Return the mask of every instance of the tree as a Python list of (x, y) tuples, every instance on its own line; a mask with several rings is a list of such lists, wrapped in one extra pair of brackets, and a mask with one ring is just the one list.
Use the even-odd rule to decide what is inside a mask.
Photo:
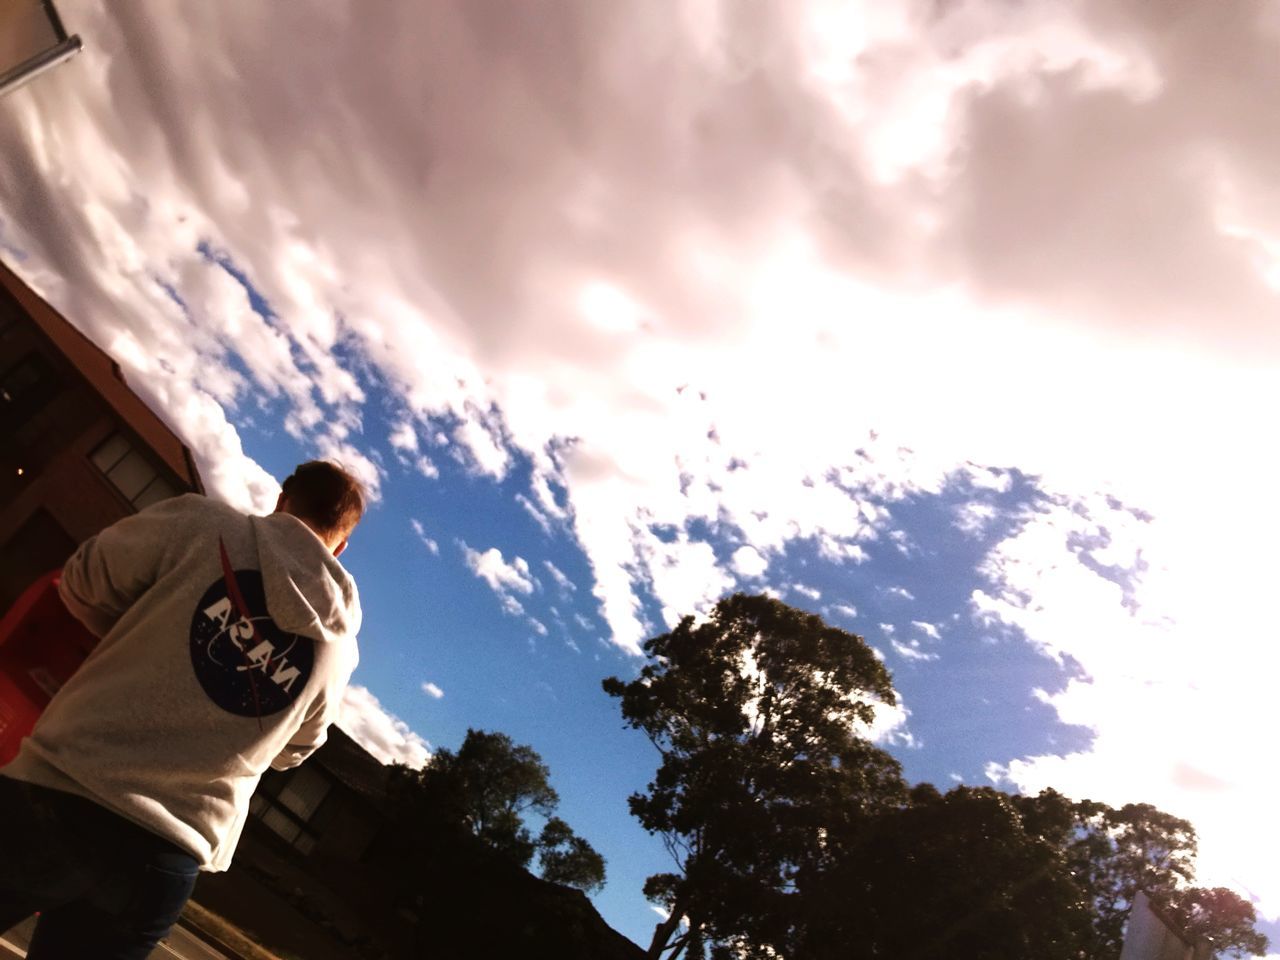
[[(605, 859), (584, 839), (576, 835), (565, 821), (553, 815), (560, 798), (550, 783), (550, 770), (531, 746), (515, 744), (507, 734), (469, 729), (457, 753), (441, 748), (415, 779), (422, 802), (439, 816), (456, 823), (521, 867), (527, 867), (538, 852), (544, 879), (589, 891), (602, 888), (605, 880)], [(525, 820), (530, 813), (549, 818), (536, 839)]]
[(926, 783), (907, 791), (896, 761), (865, 738), (877, 706), (894, 703), (889, 675), (861, 639), (769, 598), (736, 595), (719, 602), (704, 622), (685, 617), (675, 629), (645, 642), (649, 660), (632, 682), (608, 678), (603, 689), (619, 699), (625, 722), (647, 734), (662, 758), (652, 783), (628, 802), (644, 828), (663, 837), (675, 869), (647, 878), (643, 892), (669, 913), (654, 932), (647, 956), (669, 960), (786, 957), (790, 960), (931, 960), (954, 956), (986, 960), (1118, 960), (1127, 919), (1138, 890), (1144, 890), (1189, 937), (1208, 937), (1219, 952), (1264, 952), (1267, 940), (1253, 929), (1254, 909), (1230, 891), (1192, 887), (1196, 835), (1190, 824), (1144, 803), (1114, 808), (1091, 800), (1073, 801), (1050, 789), (1035, 797), (1011, 796), (989, 788), (958, 787), (944, 795)]
[(540, 867), (544, 879), (567, 886), (571, 886), (590, 892), (602, 889), (605, 881), (605, 862), (603, 857), (591, 847), (587, 841), (575, 834), (566, 822), (558, 817), (551, 817), (546, 823), (538, 841)]
[(1245, 955), (1266, 953), (1267, 939), (1252, 929), (1257, 916), (1253, 906), (1229, 890), (1192, 887), (1197, 839), (1192, 824), (1143, 802), (1115, 808), (1093, 800), (1071, 801), (1052, 789), (1035, 796), (1013, 797), (1029, 831), (1058, 846), (1065, 856), (1088, 909), (1085, 932), (1086, 954), (1095, 960), (1115, 960), (1120, 956), (1126, 922), (1138, 891), (1142, 889), (1188, 938), (1205, 937), (1213, 942), (1216, 951)]
[(1211, 942), (1216, 954), (1240, 957), (1260, 956), (1266, 954), (1269, 948), (1268, 938), (1254, 929), (1257, 918), (1254, 906), (1231, 890), (1224, 888), (1190, 888), (1175, 891), (1160, 901), (1160, 905), (1188, 939), (1195, 940), (1203, 938)]
[(421, 773), (422, 788), (438, 805), (448, 810), (476, 836), (524, 867), (532, 860), (536, 845), (523, 819), (526, 812), (535, 812), (549, 817), (560, 800), (549, 782), (550, 770), (530, 746), (514, 744), (507, 734), (469, 729), (458, 752), (440, 749)]
[(798, 879), (803, 917), (795, 926), (795, 940), (783, 955), (808, 960), (859, 960), (877, 958), (996, 960), (1078, 960), (1082, 953), (1085, 908), (1061, 848), (1026, 831), (1012, 797), (989, 788), (957, 787), (944, 796), (928, 784), (913, 788), (908, 802), (830, 836), (831, 856)]
[(667, 909), (670, 916), (656, 927), (648, 956), (701, 957), (705, 944), (715, 956), (764, 957), (792, 940), (798, 902), (797, 878), (829, 855), (825, 837), (845, 824), (900, 805), (906, 797), (898, 763), (864, 738), (878, 706), (895, 703), (888, 672), (862, 639), (770, 598), (738, 594), (720, 601), (704, 623), (687, 616), (674, 630), (648, 640), (643, 647), (652, 659), (629, 684), (612, 677), (603, 682), (606, 693), (619, 698), (625, 723), (646, 733), (661, 755), (660, 765), (646, 792), (630, 797), (630, 809), (648, 831), (661, 835), (674, 861), (676, 872), (649, 877), (644, 893)]

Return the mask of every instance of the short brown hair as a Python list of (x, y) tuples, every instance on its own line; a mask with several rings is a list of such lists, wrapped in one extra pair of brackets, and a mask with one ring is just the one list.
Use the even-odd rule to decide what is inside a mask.
[(362, 484), (351, 474), (336, 463), (318, 460), (302, 463), (282, 484), (283, 492), (288, 499), (291, 513), (312, 525), (322, 537), (347, 536), (360, 520), (365, 508), (365, 491)]

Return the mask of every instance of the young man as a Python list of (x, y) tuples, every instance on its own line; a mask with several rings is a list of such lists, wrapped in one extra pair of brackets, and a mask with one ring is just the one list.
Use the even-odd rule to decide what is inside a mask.
[(251, 795), (267, 766), (288, 770), (322, 744), (356, 663), (360, 610), (354, 581), (337, 560), (364, 509), (364, 491), (347, 472), (328, 462), (308, 462), (288, 477), (272, 516), (247, 517), (230, 507), (194, 494), (164, 501), (115, 524), (83, 544), (64, 568), (59, 591), (68, 609), (101, 639), (99, 646), (52, 701), (15, 759), (0, 771), (0, 932), (38, 910), (42, 912), (27, 956), (32, 960), (51, 958), (145, 958), (176, 920), (200, 872), (227, 869), (246, 818)]

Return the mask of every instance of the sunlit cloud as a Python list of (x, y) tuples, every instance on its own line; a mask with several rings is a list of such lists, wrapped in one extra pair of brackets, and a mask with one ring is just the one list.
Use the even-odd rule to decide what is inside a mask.
[(400, 763), (418, 769), (425, 765), (431, 758), (430, 744), (400, 719), (386, 710), (375, 695), (363, 686), (353, 684), (346, 689), (337, 725), (383, 764)]

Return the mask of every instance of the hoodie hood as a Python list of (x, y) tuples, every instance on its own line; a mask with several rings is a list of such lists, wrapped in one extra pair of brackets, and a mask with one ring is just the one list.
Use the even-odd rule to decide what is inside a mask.
[(300, 519), (285, 513), (275, 513), (267, 516), (248, 518), (254, 533), (267, 603), (276, 624), (281, 630), (327, 642), (358, 634), (360, 626), (360, 609), (354, 580), (320, 538)]

